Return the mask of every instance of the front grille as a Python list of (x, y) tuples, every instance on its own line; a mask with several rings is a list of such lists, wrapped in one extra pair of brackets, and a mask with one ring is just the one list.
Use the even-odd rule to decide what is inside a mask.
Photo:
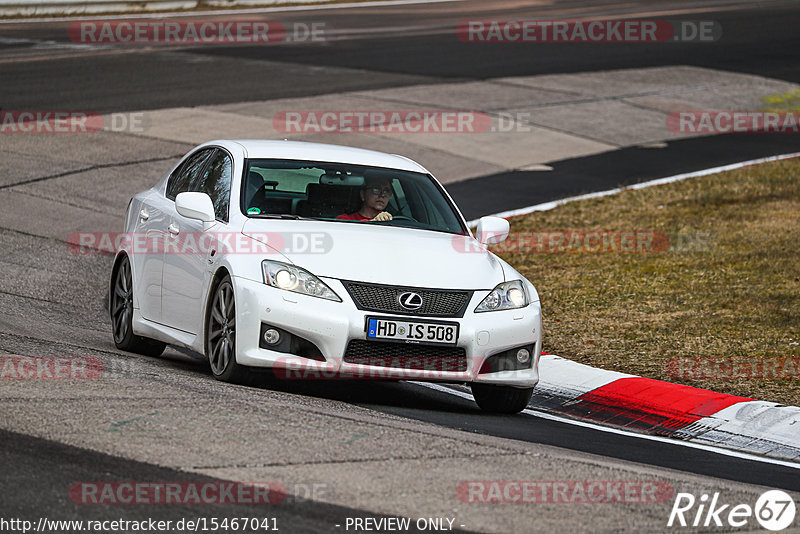
[[(373, 311), (409, 315), (448, 317), (463, 317), (464, 313), (472, 295), (472, 291), (456, 290), (444, 290), (381, 285), (356, 282), (343, 281), (343, 283), (359, 309)], [(424, 303), (418, 310), (409, 310), (401, 306), (398, 299), (400, 295), (409, 291), (417, 292), (422, 298)]]
[(416, 370), (462, 372), (467, 370), (466, 350), (462, 347), (426, 345), (360, 340), (351, 340), (348, 345), (344, 357), (344, 363)]

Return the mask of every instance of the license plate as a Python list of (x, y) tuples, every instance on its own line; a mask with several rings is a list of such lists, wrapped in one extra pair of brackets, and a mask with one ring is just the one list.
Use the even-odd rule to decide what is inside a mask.
[(367, 338), (372, 339), (389, 340), (410, 343), (441, 344), (456, 345), (458, 337), (458, 323), (444, 323), (398, 319), (392, 319), (372, 317), (367, 317)]

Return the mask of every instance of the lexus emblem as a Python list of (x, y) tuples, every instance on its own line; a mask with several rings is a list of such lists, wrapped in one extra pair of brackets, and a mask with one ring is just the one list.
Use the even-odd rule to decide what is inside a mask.
[(399, 295), (398, 300), (399, 304), (404, 308), (410, 310), (416, 310), (420, 308), (423, 304), (423, 300), (421, 296), (417, 293), (413, 292), (405, 292)]

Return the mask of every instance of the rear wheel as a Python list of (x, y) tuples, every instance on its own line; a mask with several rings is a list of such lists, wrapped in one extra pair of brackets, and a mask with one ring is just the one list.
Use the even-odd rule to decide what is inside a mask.
[(122, 350), (152, 356), (158, 356), (164, 351), (166, 343), (135, 335), (132, 328), (133, 306), (133, 286), (130, 262), (126, 255), (120, 262), (114, 274), (110, 304), (110, 314), (112, 322), (113, 336), (116, 347)]
[(220, 381), (242, 383), (248, 379), (248, 368), (236, 363), (236, 325), (235, 298), (230, 276), (226, 275), (215, 287), (213, 291), (206, 323), (206, 354), (214, 377)]
[(471, 387), (474, 399), (481, 409), (488, 412), (509, 414), (518, 413), (526, 408), (532, 396), (533, 388), (514, 388), (516, 387), (473, 383)]

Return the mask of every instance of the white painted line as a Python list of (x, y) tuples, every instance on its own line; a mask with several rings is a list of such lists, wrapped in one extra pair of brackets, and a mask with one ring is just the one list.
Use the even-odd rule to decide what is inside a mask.
[(328, 10), (365, 7), (377, 7), (465, 1), (463, 0), (379, 0), (377, 1), (356, 2), (333, 4), (311, 4), (299, 6), (269, 7), (259, 8), (218, 10), (182, 12), (159, 12), (130, 14), (122, 13), (115, 15), (92, 16), (91, 14), (77, 14), (72, 16), (56, 17), (37, 17), (22, 19), (8, 19), (0, 20), (0, 24), (11, 24), (45, 22), (56, 22), (86, 20), (151, 19), (171, 18), (176, 17), (191, 18), (207, 16), (268, 13), (319, 10)]
[[(565, 204), (575, 201), (607, 196), (628, 190), (633, 190), (675, 182), (691, 178), (704, 176), (757, 164), (800, 157), (800, 152), (786, 154), (756, 159), (698, 171), (657, 179), (599, 192), (585, 194), (517, 209), (497, 213), (492, 215), (505, 218), (523, 215), (539, 211), (548, 211)], [(477, 225), (478, 219), (466, 222), (471, 228)]]
[[(732, 450), (726, 449), (658, 436), (643, 434), (615, 428), (603, 426), (593, 423), (563, 417), (532, 409), (525, 409), (521, 413), (539, 418), (624, 436), (642, 439), (691, 448), (742, 459), (783, 466), (800, 470), (800, 463), (796, 463), (759, 456)], [(471, 394), (443, 386), (439, 384), (424, 382), (410, 382), (418, 385), (473, 401), (475, 401)]]

